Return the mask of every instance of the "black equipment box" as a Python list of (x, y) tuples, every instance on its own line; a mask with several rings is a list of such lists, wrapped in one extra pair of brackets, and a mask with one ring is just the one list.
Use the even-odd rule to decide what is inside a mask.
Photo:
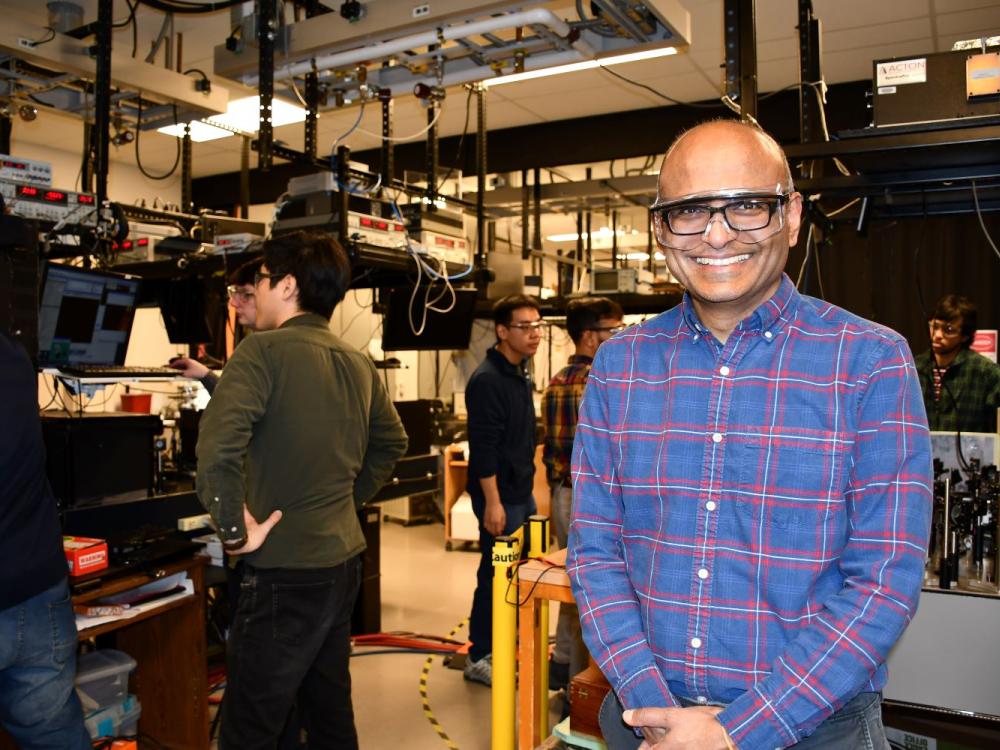
[[(970, 95), (967, 74), (973, 81), (981, 79), (984, 70), (968, 70), (970, 58), (981, 58), (981, 48), (914, 56), (891, 58), (873, 61), (874, 126), (879, 127), (948, 122), (975, 126), (977, 118), (1000, 116), (1000, 95)], [(999, 51), (999, 47), (990, 47), (985, 51), (993, 55)]]
[(36, 229), (34, 225), (18, 217), (5, 215), (0, 212), (0, 329), (23, 345), (33, 363), (37, 365), (38, 355), (38, 324), (40, 268)]
[(153, 494), (155, 461), (154, 440), (163, 430), (162, 422), (158, 415), (122, 413), (96, 413), (68, 414), (64, 412), (42, 412), (42, 428), (47, 454), (47, 474), (61, 509), (91, 505), (121, 502), (143, 498)]
[(444, 410), (441, 400), (418, 399), (410, 401), (393, 401), (408, 437), (408, 445), (405, 456), (413, 456), (430, 454), (431, 445), (439, 443), (436, 439), (437, 425), (436, 415)]

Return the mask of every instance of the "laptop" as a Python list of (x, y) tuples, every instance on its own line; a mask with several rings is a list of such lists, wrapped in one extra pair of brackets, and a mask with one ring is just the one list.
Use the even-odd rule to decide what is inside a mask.
[(39, 305), (38, 365), (40, 369), (50, 369), (61, 375), (86, 378), (172, 378), (178, 376), (178, 371), (167, 367), (125, 367), (125, 362), (141, 281), (138, 277), (56, 263), (47, 263)]

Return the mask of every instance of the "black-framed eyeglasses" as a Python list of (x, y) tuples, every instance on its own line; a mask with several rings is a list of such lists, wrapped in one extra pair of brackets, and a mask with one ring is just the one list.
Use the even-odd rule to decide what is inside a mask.
[(625, 324), (619, 324), (614, 326), (595, 327), (591, 327), (586, 330), (597, 332), (606, 332), (613, 335), (625, 330), (628, 326)]
[(254, 275), (254, 287), (257, 287), (263, 279), (279, 279), (289, 275), (286, 273), (268, 273), (257, 271)]
[(748, 194), (726, 201), (723, 205), (713, 206), (706, 202), (712, 198), (698, 198), (652, 205), (651, 210), (657, 225), (657, 233), (662, 242), (665, 236), (664, 230), (675, 236), (687, 236), (703, 234), (716, 214), (721, 214), (727, 227), (734, 232), (762, 230), (770, 225), (776, 212), (780, 214), (782, 206), (789, 200), (790, 193)]
[(522, 322), (509, 324), (507, 328), (523, 331), (527, 333), (537, 332), (540, 333), (548, 325), (545, 321), (539, 320), (540, 321), (528, 322)]
[(255, 295), (255, 291), (246, 291), (242, 286), (236, 285), (228, 285), (226, 289), (228, 298), (231, 300), (237, 300), (246, 303), (254, 299)]

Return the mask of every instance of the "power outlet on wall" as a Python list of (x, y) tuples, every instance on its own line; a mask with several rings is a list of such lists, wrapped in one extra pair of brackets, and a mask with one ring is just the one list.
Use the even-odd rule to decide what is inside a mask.
[(429, 4), (421, 4), (413, 7), (412, 12), (412, 18), (421, 18), (426, 16), (430, 14), (430, 8)]

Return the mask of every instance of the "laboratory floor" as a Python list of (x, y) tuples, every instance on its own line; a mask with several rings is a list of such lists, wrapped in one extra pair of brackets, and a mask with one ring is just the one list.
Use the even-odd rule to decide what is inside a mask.
[[(403, 746), (409, 750), (490, 750), (490, 689), (464, 680), (461, 671), (444, 667), (441, 656), (434, 656), (427, 674), (427, 703), (439, 726), (453, 744), (448, 745), (425, 714), (419, 684), (428, 657), (422, 654), (390, 653), (352, 658), (353, 699), (361, 750), (384, 750)], [(382, 632), (401, 631), (447, 636), (468, 617), (479, 555), (474, 547), (445, 551), (443, 526), (438, 523), (408, 526), (390, 522), (381, 524), (381, 570)], [(464, 641), (468, 635), (464, 624), (451, 637)], [(553, 711), (561, 705), (561, 696), (553, 693)], [(557, 612), (554, 607), (551, 622), (555, 624)], [(550, 720), (559, 721), (555, 712)]]

